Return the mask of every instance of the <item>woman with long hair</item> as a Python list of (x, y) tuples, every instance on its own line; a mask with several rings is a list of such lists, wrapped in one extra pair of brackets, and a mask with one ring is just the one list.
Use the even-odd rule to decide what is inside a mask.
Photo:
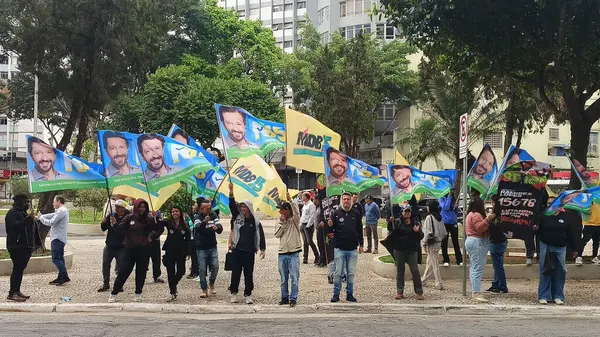
[(435, 278), (435, 287), (440, 290), (443, 290), (443, 284), (439, 268), (439, 253), (443, 239), (446, 237), (447, 233), (446, 229), (441, 217), (439, 203), (437, 200), (429, 200), (427, 203), (429, 213), (424, 222), (423, 230), (424, 236), (421, 242), (427, 253), (427, 264), (422, 279), (422, 284), (425, 285), (428, 279), (433, 275)]
[(163, 263), (167, 270), (169, 288), (171, 295), (168, 302), (177, 300), (177, 285), (185, 274), (185, 267), (187, 251), (187, 245), (191, 238), (190, 221), (189, 217), (181, 211), (181, 208), (174, 206), (171, 211), (171, 218), (166, 222), (167, 236), (162, 248), (165, 253), (163, 257)]
[(495, 213), (491, 213), (488, 217), (486, 214), (484, 201), (480, 198), (474, 198), (469, 205), (465, 223), (465, 229), (467, 236), (465, 247), (470, 259), (470, 280), (473, 299), (479, 302), (489, 302), (486, 298), (482, 296), (481, 289), (481, 283), (487, 260), (487, 256), (490, 245), (489, 236), (489, 226), (495, 217)]

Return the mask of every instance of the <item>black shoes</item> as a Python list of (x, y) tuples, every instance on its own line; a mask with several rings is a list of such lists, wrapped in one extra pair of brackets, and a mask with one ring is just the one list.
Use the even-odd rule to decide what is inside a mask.
[(166, 282), (161, 278), (159, 277), (154, 279), (154, 283), (160, 283), (164, 284)]
[(66, 277), (68, 278), (63, 279), (59, 281), (54, 285), (58, 286), (61, 286), (71, 281), (70, 278)]
[(371, 249), (367, 249), (367, 250), (363, 252), (365, 253), (371, 253), (372, 252)]
[(102, 287), (97, 290), (97, 292), (105, 292), (109, 290), (110, 290), (110, 285), (108, 284), (104, 284)]
[(328, 282), (329, 284), (333, 284), (333, 277), (329, 276), (328, 277)]
[(303, 262), (303, 264), (308, 264), (308, 260), (306, 259), (304, 259)]
[(289, 303), (290, 307), (295, 307), (297, 305), (297, 301), (293, 300), (292, 301), (291, 299)]
[(289, 300), (287, 299), (283, 299), (277, 304), (280, 305), (287, 305), (289, 304)]
[(60, 281), (58, 278), (54, 280), (49, 282), (49, 285), (55, 285), (59, 283)]
[(26, 295), (19, 291), (15, 293), (17, 294), (16, 295), (27, 300), (28, 298), (29, 300), (31, 296)]
[(348, 294), (346, 298), (347, 301), (350, 302), (357, 302), (357, 300), (352, 294)]
[(12, 294), (14, 295), (9, 295), (7, 298), (8, 301), (19, 302), (25, 302), (26, 300), (26, 299), (21, 297), (16, 294)]
[(331, 298), (330, 302), (332, 303), (336, 303), (340, 301), (339, 295), (335, 295)]

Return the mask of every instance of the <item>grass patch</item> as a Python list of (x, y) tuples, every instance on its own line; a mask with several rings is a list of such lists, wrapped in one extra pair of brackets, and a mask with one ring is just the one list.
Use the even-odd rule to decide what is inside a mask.
[[(10, 255), (8, 251), (9, 250), (0, 250), (0, 259), (10, 259)], [(48, 251), (38, 253), (34, 253), (33, 252), (32, 257), (49, 256), (51, 255), (51, 251), (50, 250), (46, 250)]]
[(2, 216), (6, 216), (6, 215), (8, 211), (9, 210), (0, 210), (0, 215)]
[(96, 220), (94, 220), (94, 216), (93, 210), (85, 209), (83, 211), (79, 209), (70, 209), (70, 217), (69, 222), (76, 224), (88, 224), (95, 225), (99, 224), (102, 220), (102, 213), (98, 212), (96, 215)]

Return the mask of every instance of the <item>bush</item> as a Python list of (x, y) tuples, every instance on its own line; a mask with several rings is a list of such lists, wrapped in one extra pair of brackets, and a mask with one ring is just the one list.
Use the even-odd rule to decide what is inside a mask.
[(93, 189), (83, 189), (77, 191), (77, 202), (73, 204), (79, 207), (82, 215), (85, 207), (91, 207), (93, 210), (93, 221), (96, 222), (98, 214), (102, 212), (105, 205), (107, 201), (108, 197), (106, 189), (100, 188), (95, 188)]
[(170, 215), (171, 210), (175, 206), (179, 207), (184, 212), (190, 213), (192, 205), (196, 201), (193, 200), (191, 195), (186, 190), (185, 184), (182, 184), (182, 186), (161, 206), (160, 211), (165, 217)]
[(26, 176), (16, 177), (12, 178), (10, 182), (10, 190), (13, 196), (19, 194), (24, 194), (28, 196), (31, 198), (33, 197), (32, 193), (30, 193), (29, 189), (29, 185), (28, 176), (24, 175)]

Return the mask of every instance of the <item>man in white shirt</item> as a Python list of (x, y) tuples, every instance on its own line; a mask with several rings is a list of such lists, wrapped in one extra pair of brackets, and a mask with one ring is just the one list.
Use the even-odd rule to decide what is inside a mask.
[(300, 218), (301, 226), (301, 231), (303, 239), (303, 247), (304, 255), (303, 264), (308, 264), (309, 246), (311, 248), (315, 257), (314, 263), (317, 264), (319, 263), (319, 255), (317, 247), (313, 240), (314, 233), (315, 229), (314, 222), (314, 218), (316, 215), (316, 207), (310, 199), (310, 193), (304, 192), (302, 195), (303, 205), (301, 219)]
[(62, 196), (58, 195), (54, 198), (53, 205), (56, 212), (42, 215), (38, 215), (39, 219), (43, 225), (51, 227), (51, 244), (52, 260), (58, 270), (58, 277), (48, 284), (60, 286), (70, 281), (67, 271), (64, 256), (64, 250), (67, 240), (67, 226), (69, 222), (69, 212), (65, 205), (66, 199)]

